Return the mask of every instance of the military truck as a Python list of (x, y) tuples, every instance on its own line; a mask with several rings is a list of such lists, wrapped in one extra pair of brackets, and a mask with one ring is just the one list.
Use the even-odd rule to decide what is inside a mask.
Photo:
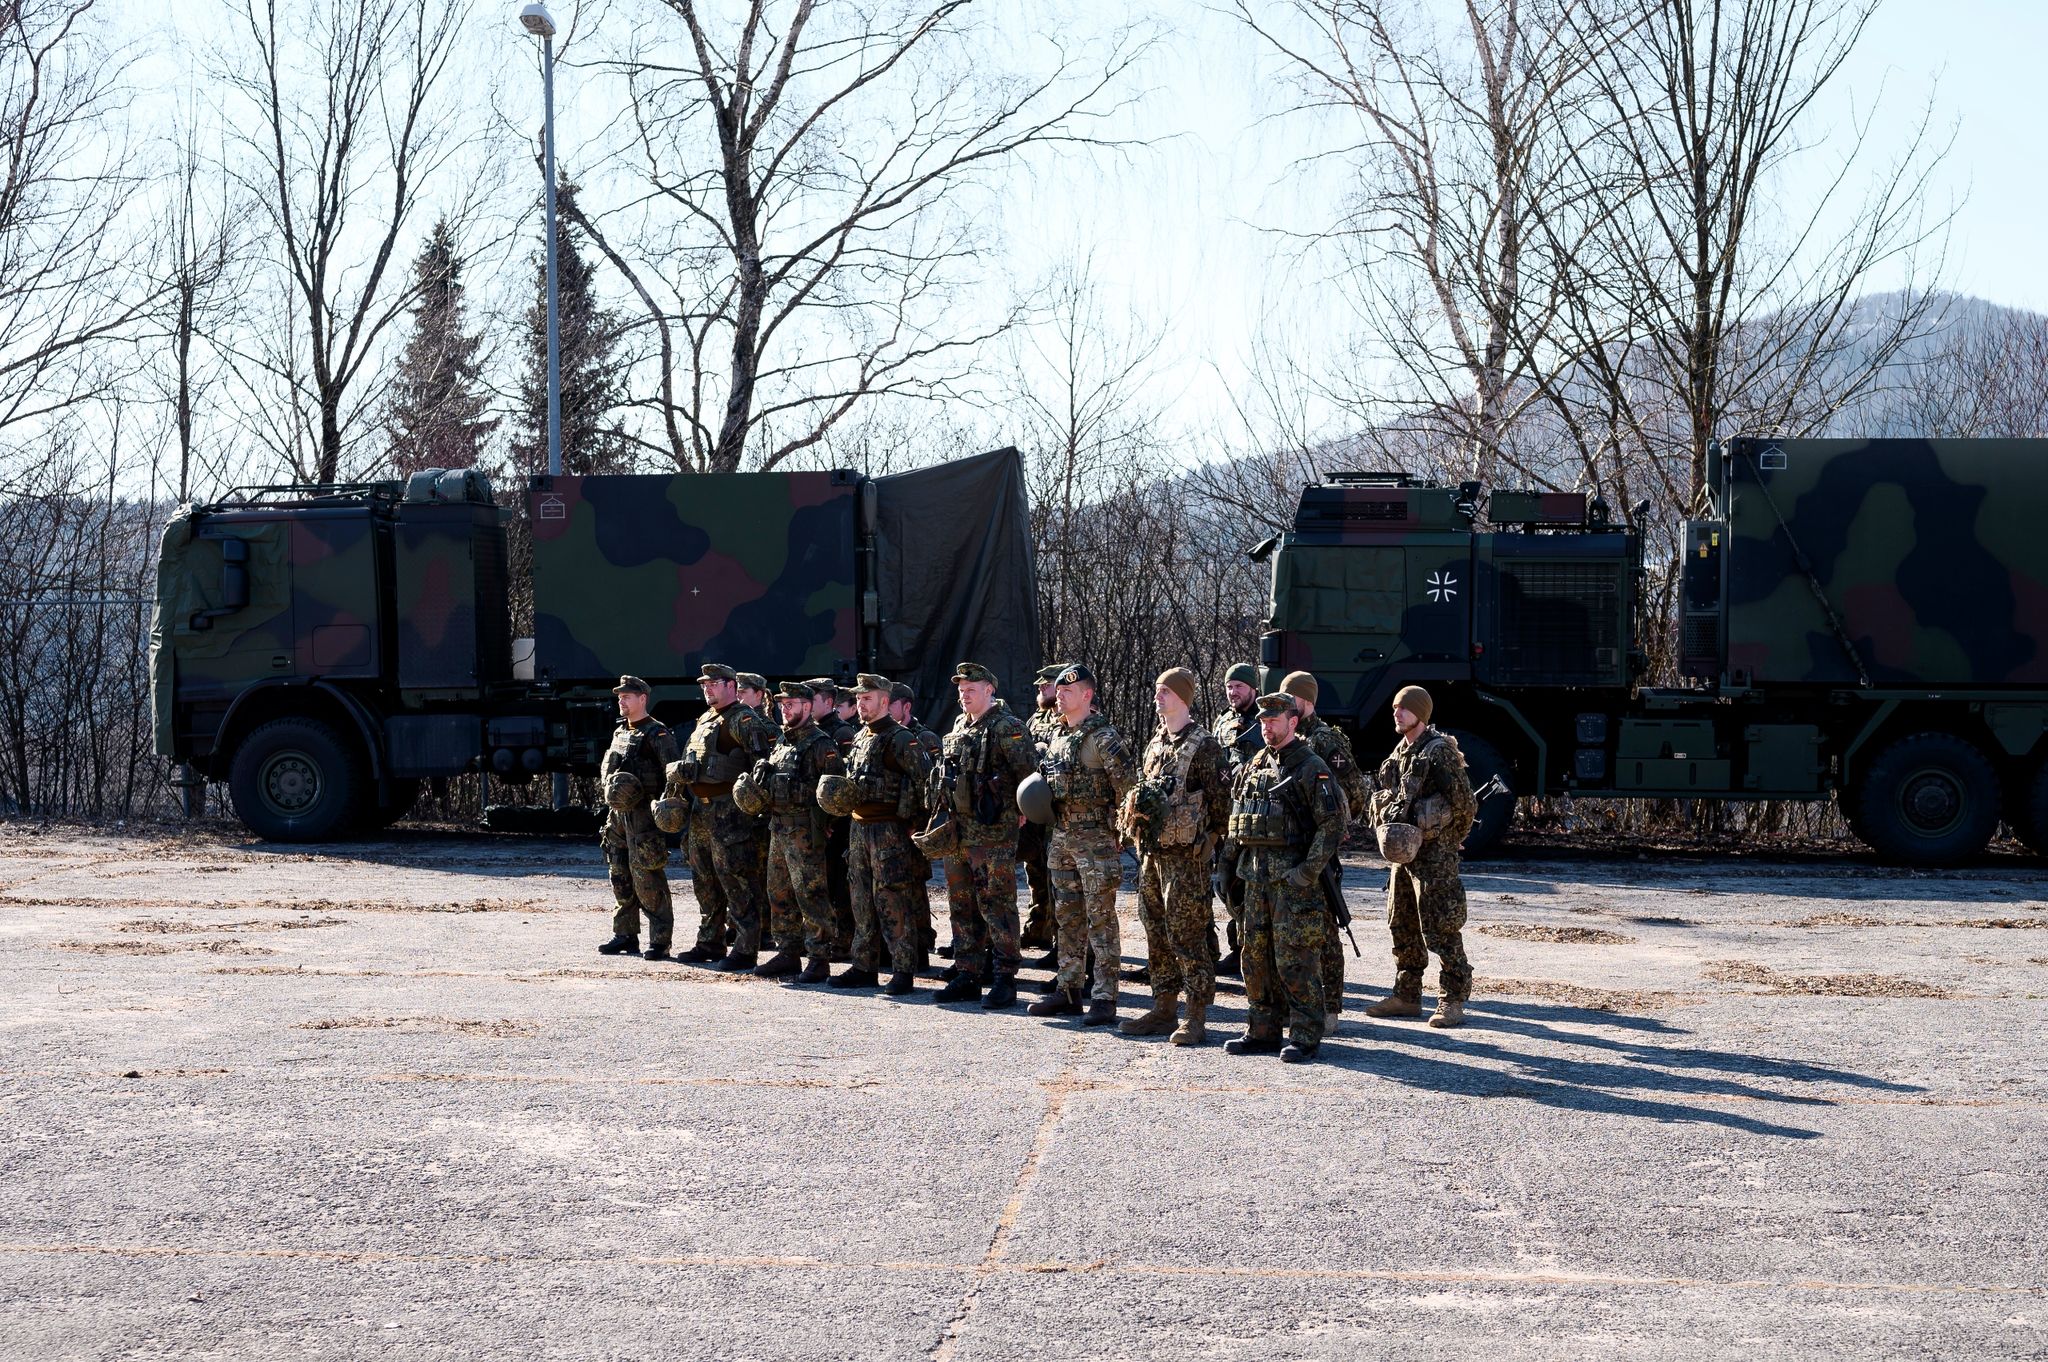
[[(1707, 464), (1709, 514), (1682, 525), (1675, 685), (1645, 685), (1649, 636), (1668, 625), (1646, 602), (1641, 527), (1616, 523), (1597, 497), (1433, 484), (1398, 473), (1341, 474), (1304, 491), (1291, 529), (1253, 551), (1271, 557), (1272, 589), (1260, 660), (1270, 680), (1299, 667), (1319, 677), (1325, 714), (1354, 728), (1365, 754), (1391, 745), (1390, 697), (1410, 681), (1433, 692), (1438, 723), (1458, 736), (1477, 780), (1500, 774), (1514, 794), (1701, 799), (1837, 799), (1850, 829), (1885, 858), (1913, 865), (1949, 865), (1981, 852), (2002, 820), (2037, 853), (2048, 846), (2048, 539), (2039, 522), (2048, 482), (2048, 441), (1733, 439), (1714, 447)], [(1501, 837), (1515, 800), (1506, 795), (1486, 801), (1467, 848), (1482, 851)]]
[(962, 657), (978, 659), (1018, 687), (1039, 664), (1036, 604), (1021, 461), (1011, 449), (911, 473), (872, 479), (850, 471), (698, 475), (561, 476), (532, 478), (520, 509), (531, 550), (532, 637), (513, 638), (507, 516), (479, 472), (430, 470), (404, 481), (247, 488), (180, 511), (162, 535), (151, 652), (155, 745), (189, 795), (224, 781), (238, 817), (263, 838), (300, 841), (335, 839), (390, 824), (415, 804), (422, 782), (474, 772), (517, 785), (549, 772), (593, 774), (615, 726), (613, 683), (628, 672), (649, 681), (656, 715), (683, 724), (701, 710), (698, 667), (713, 660), (781, 680), (880, 671), (915, 685), (927, 720), (943, 725), (954, 695), (946, 677)]

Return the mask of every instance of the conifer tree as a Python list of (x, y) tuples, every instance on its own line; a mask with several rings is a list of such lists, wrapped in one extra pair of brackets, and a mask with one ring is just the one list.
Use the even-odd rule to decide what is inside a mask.
[[(616, 315), (600, 307), (593, 286), (594, 266), (583, 253), (583, 238), (567, 208), (578, 192), (574, 183), (562, 182), (558, 191), (563, 205), (557, 223), (558, 297), (560, 336), (562, 468), (571, 475), (628, 471), (631, 465), (631, 445), (619, 426), (619, 410), (624, 401), (623, 361), (618, 352), (620, 328)], [(534, 298), (523, 319), (520, 339), (522, 362), (517, 395), (517, 428), (512, 444), (513, 467), (522, 475), (546, 472), (546, 277), (543, 245), (533, 256)]]
[(400, 477), (430, 467), (463, 468), (476, 467), (499, 420), (488, 417), (489, 397), (481, 380), (481, 336), (467, 330), (461, 254), (446, 218), (437, 222), (413, 268), (414, 301), (409, 309), (409, 334), (394, 376), (386, 420), (391, 463)]

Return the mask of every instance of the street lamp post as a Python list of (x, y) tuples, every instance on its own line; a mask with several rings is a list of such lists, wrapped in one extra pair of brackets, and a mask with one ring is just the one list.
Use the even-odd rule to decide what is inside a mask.
[[(537, 1), (524, 5), (518, 17), (523, 28), (543, 41), (544, 126), (543, 143), (545, 241), (548, 474), (552, 477), (562, 474), (560, 422), (560, 368), (557, 279), (557, 183), (554, 148), (553, 39), (558, 29), (545, 5)], [(568, 773), (557, 771), (552, 778), (552, 806), (558, 811), (568, 808)]]

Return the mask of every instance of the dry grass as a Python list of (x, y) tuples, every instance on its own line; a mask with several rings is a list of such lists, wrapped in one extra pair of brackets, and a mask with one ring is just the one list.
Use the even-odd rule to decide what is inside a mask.
[(1559, 981), (1480, 977), (1473, 982), (1474, 997), (1529, 997), (1555, 1001), (1592, 1011), (1615, 1013), (1638, 1013), (1663, 1011), (1700, 1000), (1697, 996), (1656, 990), (1609, 990)]
[(161, 919), (140, 919), (117, 924), (115, 928), (118, 932), (155, 935), (172, 934), (199, 934), (229, 931), (263, 932), (317, 928), (348, 924), (348, 918), (324, 917), (317, 919), (291, 919), (253, 920), (219, 923), (186, 922)]
[(1504, 939), (1564, 944), (1608, 945), (1631, 944), (1635, 939), (1624, 934), (1602, 929), (1566, 926), (1549, 926), (1515, 923), (1489, 923), (1476, 926), (1474, 930), (1482, 934)]
[(1812, 975), (1785, 974), (1757, 962), (1730, 959), (1707, 962), (1702, 974), (1713, 982), (1751, 985), (1765, 994), (1785, 996), (1836, 996), (1894, 998), (1947, 999), (1958, 996), (1953, 989), (1901, 976), (1874, 974)]
[(54, 943), (52, 948), (94, 955), (161, 956), (184, 952), (191, 952), (227, 955), (265, 956), (275, 954), (268, 948), (249, 945), (231, 938), (223, 940), (167, 942), (148, 940), (123, 940), (98, 942), (70, 941)]
[(539, 1033), (539, 1023), (507, 1019), (467, 1019), (431, 1016), (394, 1017), (357, 1016), (319, 1020), (298, 1024), (296, 1028), (319, 1031), (338, 1030), (390, 1030), (408, 1033), (438, 1033), (507, 1038), (530, 1037)]

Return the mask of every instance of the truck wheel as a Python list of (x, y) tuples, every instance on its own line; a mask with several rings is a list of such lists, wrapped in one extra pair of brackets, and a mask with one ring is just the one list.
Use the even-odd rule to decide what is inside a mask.
[[(1497, 795), (1480, 805), (1476, 819), (1463, 844), (1463, 856), (1479, 858), (1490, 855), (1504, 837), (1516, 805), (1515, 796)], [(1449, 731), (1464, 755), (1471, 784), (1476, 789), (1498, 774), (1504, 782), (1512, 785), (1512, 770), (1499, 749), (1482, 737), (1463, 731)]]
[(1853, 797), (1858, 816), (1850, 823), (1882, 858), (1912, 865), (1932, 866), (1956, 864), (1983, 851), (1999, 822), (1998, 779), (1990, 760), (1971, 742), (1950, 733), (1924, 732), (1899, 739), (1881, 751), (1868, 768)]
[(391, 792), (391, 802), (378, 801), (366, 825), (369, 830), (378, 831), (388, 828), (408, 814), (418, 801), (423, 783), (418, 777), (406, 778), (394, 778), (389, 781)]
[(288, 718), (268, 722), (251, 733), (236, 752), (230, 767), (229, 791), (238, 817), (261, 838), (280, 841), (323, 841), (347, 834), (374, 806), (361, 756), (355, 745), (328, 724), (312, 719)]

